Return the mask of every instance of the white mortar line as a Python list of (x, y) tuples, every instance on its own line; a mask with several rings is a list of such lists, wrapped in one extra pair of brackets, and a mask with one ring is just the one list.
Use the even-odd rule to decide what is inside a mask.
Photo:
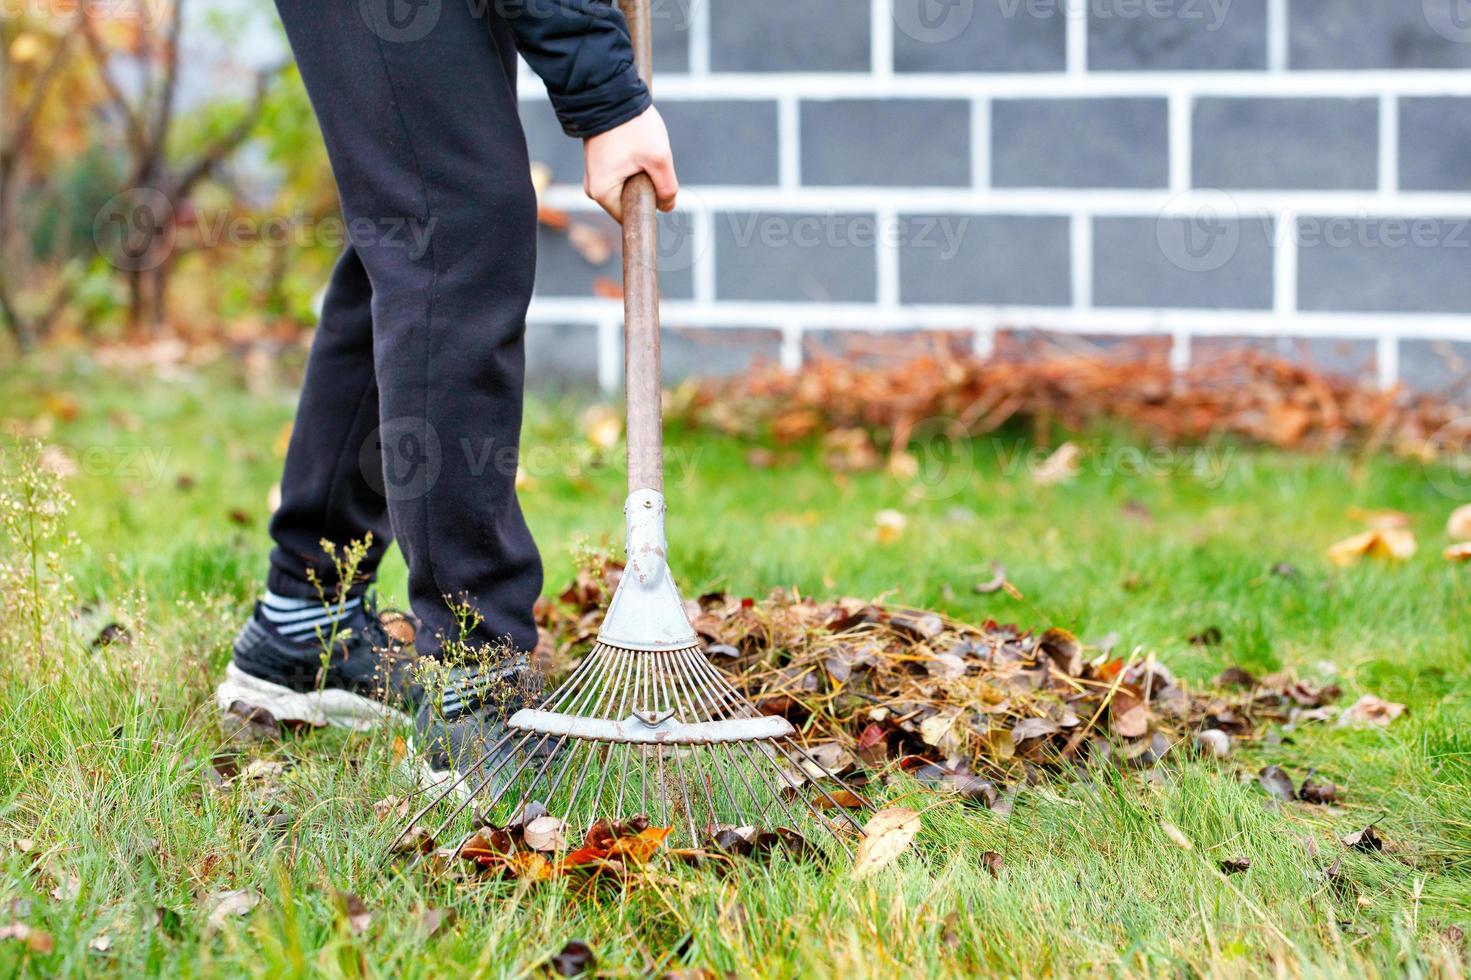
[(620, 326), (621, 320), (619, 315), (609, 315), (605, 312), (597, 321), (597, 370), (598, 384), (601, 391), (607, 394), (617, 392), (621, 387), (623, 379), (623, 355)]
[(975, 355), (982, 358), (991, 358), (995, 352), (996, 330), (994, 326), (987, 326), (974, 331), (972, 349)]
[[(1072, 188), (993, 189), (862, 187), (780, 187), (701, 186), (696, 188), (706, 206), (714, 210), (768, 210), (776, 212), (849, 211), (871, 213), (878, 201), (899, 211), (954, 211), (958, 213), (1070, 215), (1082, 209), (1096, 216), (1191, 215), (1219, 205), (1220, 192), (1204, 189), (1176, 193), (1166, 188), (1145, 191)], [(1306, 216), (1403, 217), (1471, 217), (1471, 192), (1402, 194), (1387, 198), (1376, 189), (1365, 191), (1229, 191), (1242, 217), (1270, 215), (1287, 207)], [(566, 184), (550, 187), (545, 198), (553, 207), (575, 212), (597, 213), (597, 206), (586, 200), (579, 187)], [(783, 171), (795, 171), (799, 164), (795, 154), (784, 154)]]
[(1193, 98), (1188, 92), (1174, 92), (1169, 97), (1169, 134), (1169, 181), (1171, 190), (1178, 193), (1188, 190), (1192, 185), (1193, 109)]
[(710, 21), (710, 5), (713, 0), (689, 0), (689, 71), (692, 76), (706, 77), (710, 71), (711, 38)]
[(1088, 47), (1088, 0), (1066, 0), (1066, 32), (1065, 36), (1066, 54), (1066, 73), (1074, 79), (1087, 73)]
[(1272, 236), (1273, 250), (1273, 272), (1274, 310), (1279, 316), (1290, 317), (1297, 311), (1298, 299), (1298, 270), (1299, 248), (1295, 213), (1290, 209), (1283, 209), (1274, 216), (1275, 225)]
[[(788, 97), (819, 99), (856, 98), (1048, 98), (1166, 97), (1176, 91), (1199, 96), (1372, 98), (1386, 92), (1401, 95), (1471, 95), (1471, 70), (1368, 70), (1362, 71), (1224, 72), (1103, 72), (1087, 74), (1084, 87), (1078, 77), (1064, 72), (1010, 73), (899, 73), (881, 80), (868, 73), (716, 73), (705, 76), (665, 75), (658, 80), (659, 99), (697, 100), (701, 99), (766, 100)], [(545, 88), (532, 75), (521, 90), (521, 98), (546, 100)]]
[(779, 185), (785, 191), (794, 191), (801, 185), (800, 116), (799, 102), (795, 96), (788, 96), (781, 99), (778, 104)]
[(691, 213), (691, 228), (695, 248), (700, 249), (695, 258), (693, 270), (693, 286), (694, 298), (697, 303), (716, 303), (716, 256), (717, 244), (715, 238), (714, 215), (707, 209), (702, 207)]
[(1092, 217), (1083, 211), (1071, 215), (1070, 228), (1070, 268), (1073, 311), (1083, 312), (1092, 306), (1094, 267)]
[(1389, 195), (1395, 193), (1399, 186), (1399, 104), (1397, 96), (1386, 94), (1379, 98), (1379, 151), (1378, 155), (1379, 177), (1379, 189), (1382, 194)]
[[(799, 333), (808, 329), (861, 329), (865, 330), (946, 329), (970, 331), (1026, 327), (1116, 335), (1173, 333), (1179, 329), (1197, 336), (1282, 336), (1377, 339), (1381, 338), (1471, 340), (1471, 314), (1448, 314), (1299, 312), (1289, 315), (1269, 310), (1029, 307), (1009, 306), (909, 305), (891, 311), (863, 303), (728, 302), (706, 305), (680, 300), (662, 303), (666, 321), (690, 327), (744, 328), (759, 327)], [(532, 301), (527, 320), (538, 323), (609, 323), (613, 329), (613, 365), (621, 372), (621, 352), (615, 344), (622, 305), (613, 299), (537, 297)]]
[(1188, 327), (1181, 326), (1175, 328), (1171, 333), (1171, 341), (1168, 355), (1168, 359), (1171, 369), (1177, 373), (1187, 371), (1190, 365), (1192, 354), (1192, 335)]
[(898, 214), (894, 209), (885, 207), (877, 210), (876, 214), (878, 231), (875, 244), (876, 256), (876, 303), (879, 307), (894, 310), (900, 307), (900, 268)]
[(782, 336), (779, 353), (779, 361), (782, 368), (789, 372), (800, 371), (803, 361), (802, 340), (803, 328), (800, 323), (782, 323), (780, 327)]
[(1400, 339), (1394, 335), (1382, 334), (1377, 338), (1376, 353), (1377, 381), (1380, 387), (1386, 390), (1393, 387), (1399, 382), (1400, 368)]
[(991, 184), (992, 125), (991, 114), (991, 99), (984, 97), (972, 99), (970, 123), (971, 127), (970, 149), (972, 159), (971, 176), (972, 187), (978, 189), (988, 189)]
[(892, 0), (870, 0), (871, 16), (870, 38), (872, 75), (878, 79), (890, 79), (893, 74), (893, 37)]
[(1266, 57), (1267, 71), (1275, 73), (1285, 73), (1289, 68), (1290, 34), (1288, 0), (1267, 0), (1267, 53)]

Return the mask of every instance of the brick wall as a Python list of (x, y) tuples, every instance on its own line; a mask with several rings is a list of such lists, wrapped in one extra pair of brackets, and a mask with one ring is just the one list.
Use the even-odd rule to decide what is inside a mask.
[[(854, 331), (959, 330), (984, 352), (999, 329), (1048, 329), (1096, 336), (1166, 334), (1177, 366), (1230, 342), (1282, 347), (1330, 367), (1433, 386), (1457, 378), (1471, 341), (1471, 0), (654, 0), (657, 100), (670, 128), (683, 185), (681, 212), (665, 219), (661, 251), (668, 374), (733, 371), (760, 355), (797, 367), (806, 349)], [(532, 155), (554, 173), (549, 202), (570, 212), (579, 235), (544, 232), (528, 352), (533, 375), (617, 385), (621, 369), (620, 304), (597, 296), (599, 277), (617, 281), (616, 234), (580, 196), (580, 147), (561, 135), (538, 82), (523, 72), (523, 109)]]

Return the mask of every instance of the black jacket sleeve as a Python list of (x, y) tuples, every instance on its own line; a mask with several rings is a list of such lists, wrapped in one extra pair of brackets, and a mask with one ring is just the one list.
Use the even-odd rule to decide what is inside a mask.
[(610, 0), (498, 0), (497, 6), (512, 29), (518, 50), (546, 85), (552, 103), (566, 134), (576, 138), (595, 136), (638, 116), (652, 104), (651, 94), (635, 72), (631, 42), (625, 18)]

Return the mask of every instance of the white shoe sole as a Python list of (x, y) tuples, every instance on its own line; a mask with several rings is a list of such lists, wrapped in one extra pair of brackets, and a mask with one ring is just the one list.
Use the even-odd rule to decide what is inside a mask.
[[(328, 689), (300, 692), (245, 673), (232, 662), (228, 665), (225, 678), (216, 689), (216, 704), (225, 713), (236, 702), (266, 710), (278, 721), (299, 721), (365, 732), (386, 724), (411, 724), (411, 719), (403, 712), (367, 697), (339, 689)], [(403, 770), (421, 790), (445, 786), (457, 777), (455, 773), (434, 770), (415, 748), (411, 735), (407, 740), (408, 751), (402, 763)], [(460, 800), (469, 799), (471, 787), (466, 781), (454, 788)]]
[(226, 676), (216, 690), (216, 702), (221, 711), (227, 711), (234, 702), (262, 708), (269, 712), (279, 721), (298, 721), (362, 731), (378, 727), (386, 722), (397, 723), (411, 721), (404, 713), (367, 697), (340, 689), (328, 689), (300, 692), (248, 674), (232, 663), (227, 667)]

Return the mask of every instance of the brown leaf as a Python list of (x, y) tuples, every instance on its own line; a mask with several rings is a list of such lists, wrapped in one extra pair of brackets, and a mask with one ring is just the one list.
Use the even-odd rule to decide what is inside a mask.
[(457, 920), (457, 912), (453, 909), (434, 908), (430, 907), (423, 909), (419, 916), (419, 934), (425, 938), (431, 937), (445, 927), (452, 927)]
[(32, 927), (25, 923), (16, 922), (0, 926), (0, 941), (14, 940), (24, 943), (33, 953), (48, 954), (52, 952), (54, 947), (53, 940), (49, 933)]
[(989, 873), (992, 878), (999, 878), (1001, 872), (1004, 868), (1005, 863), (1001, 854), (995, 851), (988, 850), (982, 853), (981, 858), (981, 866)]
[(1359, 831), (1343, 836), (1341, 840), (1343, 844), (1353, 850), (1368, 853), (1383, 851), (1385, 845), (1383, 840), (1376, 831), (1372, 824)]
[(341, 915), (352, 935), (361, 935), (371, 926), (374, 914), (357, 894), (339, 892), (337, 896)]
[(1219, 861), (1219, 866), (1222, 873), (1228, 876), (1234, 874), (1243, 873), (1250, 869), (1251, 861), (1244, 857), (1236, 856)]
[(560, 951), (551, 958), (550, 964), (554, 972), (560, 976), (569, 977), (579, 976), (592, 971), (595, 965), (595, 958), (588, 944), (579, 940), (571, 940)]
[(1343, 712), (1338, 721), (1339, 726), (1357, 728), (1386, 727), (1405, 711), (1405, 704), (1389, 702), (1370, 694), (1365, 694)]
[(887, 807), (874, 813), (864, 827), (865, 836), (858, 844), (853, 871), (854, 877), (860, 879), (870, 876), (889, 864), (909, 847), (920, 828), (919, 814), (912, 809), (901, 807)]
[(850, 809), (861, 809), (866, 805), (864, 801), (850, 790), (840, 788), (829, 791), (825, 794), (819, 793), (811, 801), (814, 806), (820, 809), (831, 809), (835, 807)]
[(1139, 738), (1147, 734), (1154, 719), (1152, 713), (1146, 704), (1139, 702), (1129, 706), (1121, 713), (1110, 712), (1111, 725), (1118, 734), (1126, 738)]
[(1272, 798), (1286, 802), (1296, 799), (1297, 793), (1292, 780), (1280, 766), (1270, 765), (1261, 770), (1258, 777), (1258, 783)]
[(989, 580), (977, 583), (973, 587), (973, 591), (977, 594), (991, 594), (1002, 590), (1007, 582), (1007, 572), (1005, 567), (998, 562), (991, 562), (993, 577)]
[(1403, 560), (1412, 556), (1417, 548), (1413, 532), (1406, 528), (1392, 528), (1374, 528), (1338, 542), (1329, 548), (1328, 555), (1333, 563), (1341, 567), (1350, 566), (1366, 556), (1381, 560)]
[(1012, 739), (1017, 743), (1054, 734), (1061, 731), (1060, 727), (1049, 718), (1025, 718), (1018, 721), (1012, 729)]
[(373, 803), (372, 807), (376, 817), (380, 820), (387, 819), (391, 817), (398, 820), (405, 820), (408, 816), (411, 804), (408, 799), (395, 796), (390, 796)]
[(1334, 803), (1338, 801), (1338, 788), (1334, 782), (1326, 780), (1317, 780), (1310, 774), (1305, 779), (1299, 791), (1298, 797), (1305, 802), (1322, 805)]
[(1456, 541), (1471, 541), (1471, 504), (1464, 504), (1454, 510), (1448, 519), (1446, 529), (1447, 535)]
[(221, 929), (227, 922), (247, 915), (257, 906), (261, 899), (259, 894), (250, 890), (227, 890), (214, 893), (208, 897), (209, 909), (207, 923), (211, 930)]
[(565, 831), (566, 825), (564, 821), (549, 815), (543, 815), (533, 820), (524, 827), (523, 838), (526, 846), (536, 851), (548, 852), (566, 849)]

